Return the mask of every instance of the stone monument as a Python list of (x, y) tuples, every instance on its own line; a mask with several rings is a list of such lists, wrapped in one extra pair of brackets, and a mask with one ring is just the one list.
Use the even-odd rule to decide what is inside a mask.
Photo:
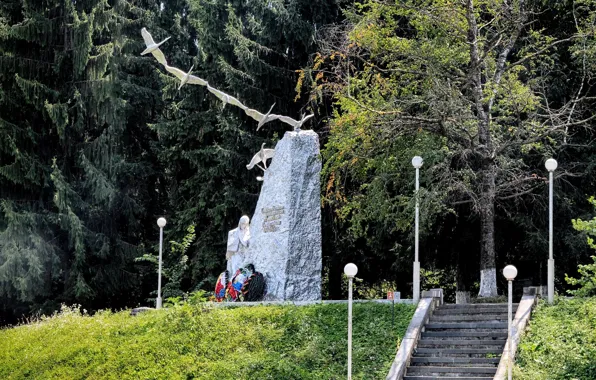
[[(219, 278), (216, 288), (216, 299), (230, 298), (228, 288), (234, 285), (235, 271), (240, 276), (247, 276), (246, 281), (238, 279), (239, 289), (232, 289), (234, 294), (240, 293), (240, 300), (245, 292), (251, 298), (250, 288), (255, 289), (254, 295), (261, 291), (264, 279), (266, 286), (265, 300), (300, 301), (319, 300), (321, 296), (321, 276), (322, 262), (320, 180), (321, 165), (318, 135), (313, 131), (301, 131), (302, 125), (314, 115), (303, 115), (299, 121), (286, 116), (271, 113), (275, 104), (264, 114), (246, 106), (236, 98), (213, 87), (205, 80), (191, 74), (193, 67), (187, 72), (169, 65), (163, 53), (159, 48), (168, 38), (156, 43), (148, 30), (144, 28), (140, 31), (147, 47), (141, 54), (152, 54), (165, 69), (180, 80), (179, 90), (186, 84), (201, 85), (224, 103), (241, 108), (245, 114), (258, 122), (257, 130), (267, 123), (278, 120), (291, 126), (295, 129), (286, 133), (273, 149), (265, 149), (263, 144), (247, 166), (250, 171), (255, 165), (265, 172), (256, 179), (264, 182), (250, 227), (248, 217), (243, 216), (238, 227), (229, 233), (227, 250), (228, 268)], [(271, 165), (267, 167), (267, 159), (272, 159)]]
[(275, 156), (263, 177), (263, 184), (251, 225), (251, 244), (244, 253), (244, 261), (241, 266), (252, 264), (264, 275), (266, 283), (266, 300), (286, 300), (301, 301), (321, 299), (321, 278), (322, 262), (320, 176), (321, 165), (318, 135), (313, 131), (288, 131), (276, 145)]

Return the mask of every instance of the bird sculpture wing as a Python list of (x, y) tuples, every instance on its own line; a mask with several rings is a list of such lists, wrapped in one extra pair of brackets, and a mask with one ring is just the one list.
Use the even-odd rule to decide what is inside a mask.
[(246, 110), (249, 108), (242, 104), (237, 98), (230, 96), (229, 97), (228, 101), (230, 105), (231, 104), (240, 108), (246, 112)]
[(271, 112), (273, 109), (275, 105), (275, 102), (268, 111), (259, 122), (257, 126), (257, 132), (264, 124), (277, 119), (279, 118), (279, 115), (271, 114)]
[(250, 116), (250, 117), (259, 122), (263, 119), (265, 115), (255, 110), (250, 108), (246, 108), (245, 111), (246, 115)]
[(141, 31), (142, 36), (147, 47), (149, 47), (153, 45), (155, 45), (155, 43), (151, 35), (145, 27), (143, 27)]
[(264, 120), (260, 121), (258, 126), (257, 127), (257, 131), (265, 124), (272, 121), (280, 119), (280, 121), (283, 116), (275, 114), (269, 114), (264, 116)]
[(279, 120), (285, 123), (290, 125), (295, 128), (299, 126), (299, 121), (296, 120), (292, 118), (286, 116), (282, 116), (278, 118), (280, 119)]
[(268, 160), (266, 159), (273, 158), (275, 155), (275, 149), (263, 149), (263, 153), (264, 159), (262, 160)]
[(166, 65), (165, 66), (166, 70), (174, 75), (181, 80), (186, 76), (186, 73), (179, 69), (178, 68)]
[(258, 153), (254, 155), (249, 164), (246, 166), (248, 170), (250, 170), (257, 164), (262, 161), (261, 157), (260, 156), (260, 150)]
[(297, 128), (301, 128), (302, 125), (309, 119), (315, 115), (312, 114), (307, 116), (306, 116), (299, 121), (289, 117), (285, 116), (279, 116), (278, 119), (283, 122), (290, 125), (296, 129)]
[(196, 84), (204, 86), (208, 86), (208, 82), (205, 80), (203, 80), (203, 79), (193, 75), (190, 75), (188, 81), (189, 84)]
[(154, 57), (156, 58), (159, 63), (167, 67), (167, 62), (165, 57), (162, 51), (158, 48), (151, 52)]
[(225, 93), (214, 88), (208, 85), (207, 87), (208, 91), (215, 95), (215, 96), (221, 100), (225, 103), (228, 103), (229, 101), (229, 96)]
[(314, 117), (314, 114), (309, 114), (311, 115), (308, 115), (302, 118), (301, 123), (300, 121), (300, 126), (302, 126), (302, 124), (303, 124), (308, 120), (313, 117)]

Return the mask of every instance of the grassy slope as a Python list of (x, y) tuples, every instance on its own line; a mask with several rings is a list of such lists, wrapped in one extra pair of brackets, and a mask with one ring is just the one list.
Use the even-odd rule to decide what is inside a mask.
[[(42, 378), (47, 379), (185, 379), (344, 379), (346, 375), (347, 345), (347, 305), (333, 305), (233, 308), (204, 309), (186, 305), (131, 317), (125, 312), (114, 313), (103, 312), (91, 317), (67, 310), (59, 315), (40, 322), (0, 331), (0, 379)], [(355, 379), (379, 379), (385, 377), (397, 347), (398, 336), (402, 336), (413, 313), (413, 306), (396, 305), (395, 330), (391, 330), (391, 306), (375, 304), (355, 304), (354, 311), (353, 373)]]
[(522, 339), (519, 347), (516, 366), (513, 378), (522, 380), (573, 379), (592, 380), (596, 379), (596, 298), (588, 299), (559, 299), (551, 307), (542, 300), (539, 304), (530, 321), (529, 330)]

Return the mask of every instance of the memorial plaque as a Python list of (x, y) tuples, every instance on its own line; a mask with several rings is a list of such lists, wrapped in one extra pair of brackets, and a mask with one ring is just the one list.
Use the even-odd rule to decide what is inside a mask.
[(277, 207), (263, 208), (262, 211), (264, 217), (262, 226), (265, 233), (271, 232), (275, 232), (279, 230), (279, 227), (282, 223), (281, 219), (286, 209), (282, 206), (275, 206)]

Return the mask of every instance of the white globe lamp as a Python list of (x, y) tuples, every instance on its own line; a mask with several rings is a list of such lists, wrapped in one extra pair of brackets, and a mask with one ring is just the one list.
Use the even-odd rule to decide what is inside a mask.
[(552, 172), (557, 169), (558, 164), (556, 160), (552, 158), (550, 158), (545, 162), (545, 166), (548, 171), (551, 172)]
[(414, 168), (418, 169), (423, 165), (423, 161), (422, 157), (418, 156), (416, 156), (412, 158), (412, 164)]
[(508, 281), (513, 281), (517, 275), (518, 272), (515, 266), (511, 265), (507, 265), (503, 270), (503, 274)]
[(344, 268), (344, 274), (349, 278), (354, 278), (356, 275), (358, 271), (358, 269), (356, 265), (352, 263), (348, 263)]

